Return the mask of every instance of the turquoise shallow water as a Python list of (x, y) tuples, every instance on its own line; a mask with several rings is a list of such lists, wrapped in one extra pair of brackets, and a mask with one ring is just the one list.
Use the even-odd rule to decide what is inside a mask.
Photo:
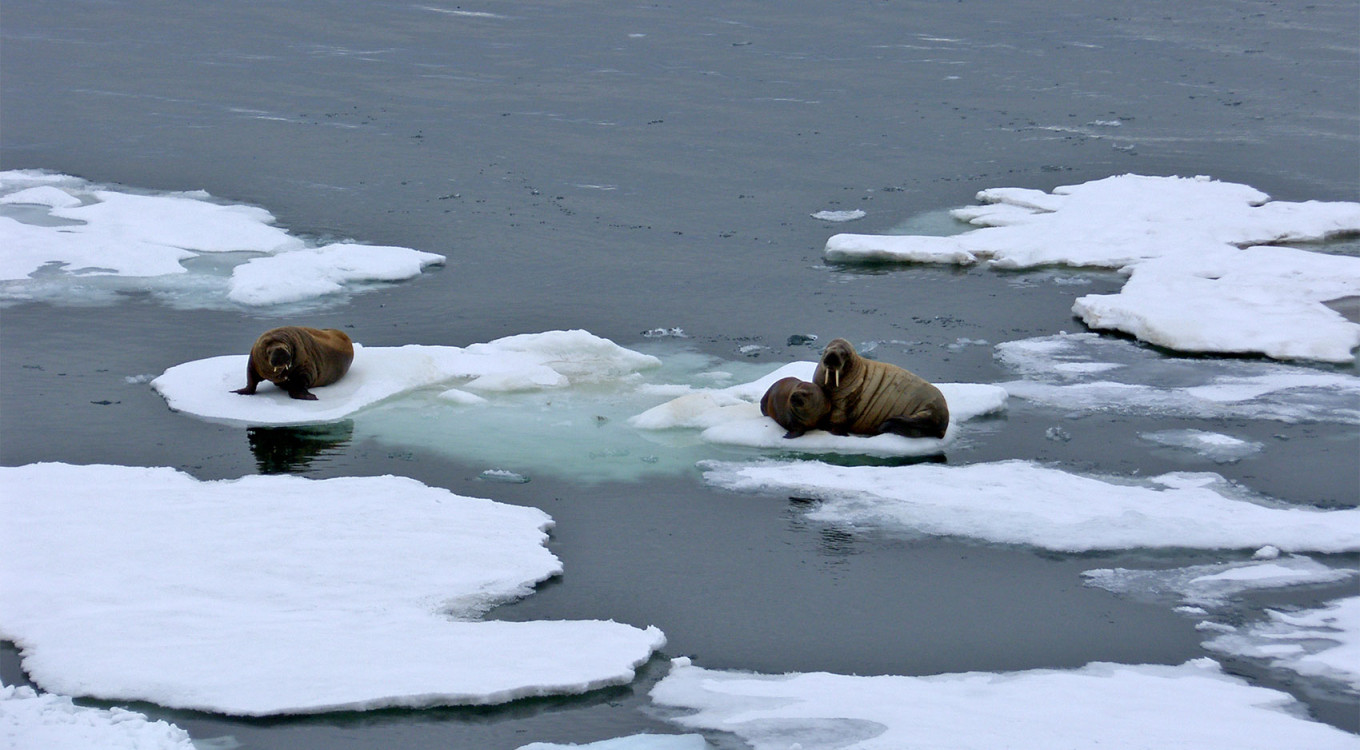
[[(1170, 567), (1220, 561), (1221, 554), (1057, 556), (971, 543), (860, 532), (808, 522), (804, 503), (786, 497), (734, 495), (706, 487), (680, 447), (660, 445), (661, 470), (634, 475), (534, 471), (532, 443), (507, 458), (382, 438), (362, 420), (321, 431), (246, 430), (172, 414), (143, 379), (184, 361), (227, 353), (281, 322), (343, 327), (368, 346), (465, 345), (517, 333), (580, 327), (628, 347), (761, 369), (817, 354), (799, 335), (878, 343), (875, 355), (939, 381), (1000, 382), (1015, 377), (992, 358), (995, 343), (1082, 329), (1069, 310), (1074, 296), (1119, 288), (1113, 273), (826, 265), (819, 254), (831, 232), (948, 232), (940, 210), (971, 203), (978, 189), (1011, 185), (1041, 190), (1121, 173), (1207, 175), (1248, 184), (1283, 200), (1356, 200), (1359, 153), (1353, 3), (1184, 7), (1174, 18), (1140, 5), (1095, 17), (1084, 3), (879, 5), (828, 13), (824, 5), (626, 7), (517, 3), (502, 19), (441, 14), (399, 3), (190, 5), (7, 2), (0, 51), (0, 167), (49, 169), (152, 191), (203, 189), (222, 199), (264, 206), (296, 235), (406, 246), (447, 255), (448, 263), (418, 279), (287, 317), (268, 310), (178, 309), (135, 293), (91, 306), (16, 305), (0, 310), (0, 461), (9, 465), (48, 460), (176, 466), (204, 479), (283, 470), (321, 476), (396, 473), (467, 494), (544, 508), (558, 521), (550, 544), (568, 572), (492, 618), (609, 617), (667, 632), (666, 657), (684, 655), (709, 668), (911, 674), (1078, 666), (1090, 661), (1175, 663), (1206, 654), (1190, 619), (1081, 585), (1081, 571), (1099, 567)], [(1116, 476), (1209, 470), (1283, 501), (1336, 508), (1360, 504), (1355, 425), (1086, 413), (1013, 402), (1008, 414), (946, 452), (947, 463), (1022, 458)], [(629, 688), (499, 707), (249, 721), (164, 712), (200, 739), (230, 735), (247, 747), (516, 747), (534, 741), (582, 742), (646, 731), (676, 731), (649, 708), (645, 690), (666, 671), (659, 658)], [(1248, 661), (1228, 661), (1228, 670), (1297, 695), (1321, 718), (1357, 732), (1355, 700), (1300, 684)], [(1180, 428), (1226, 433), (1264, 446), (1236, 464), (1163, 448), (1138, 436)], [(1253, 595), (1241, 616), (1354, 592), (1353, 587)], [(864, 210), (857, 221), (828, 224), (813, 212)], [(528, 483), (487, 482), (491, 467), (523, 473)], [(643, 331), (680, 327), (689, 338), (658, 343)], [(594, 461), (630, 460), (611, 443)], [(385, 432), (401, 428), (403, 415), (383, 414)], [(5, 681), (23, 678), (6, 650)], [(561, 440), (552, 430), (537, 438), (544, 452)], [(542, 406), (525, 399), (526, 423)]]

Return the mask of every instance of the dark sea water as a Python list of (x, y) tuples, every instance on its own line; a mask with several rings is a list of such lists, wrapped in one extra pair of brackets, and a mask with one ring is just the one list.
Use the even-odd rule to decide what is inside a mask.
[[(260, 330), (285, 323), (346, 327), (364, 345), (468, 344), (520, 333), (579, 327), (631, 347), (652, 327), (683, 328), (682, 346), (733, 361), (753, 342), (768, 365), (815, 357), (814, 348), (786, 343), (794, 333), (886, 342), (877, 355), (938, 381), (1007, 381), (989, 346), (951, 347), (961, 339), (997, 342), (1082, 329), (1070, 312), (1075, 295), (1117, 290), (1120, 278), (1092, 272), (1077, 292), (1050, 274), (925, 267), (840, 268), (821, 262), (824, 240), (838, 230), (881, 234), (918, 215), (972, 203), (978, 189), (1005, 186), (1046, 189), (1124, 173), (1209, 176), (1250, 185), (1284, 201), (1360, 199), (1360, 2), (1126, 2), (595, 3), (287, 2), (205, 3), (6, 0), (0, 20), (0, 169), (40, 168), (148, 190), (205, 190), (220, 199), (267, 207), (291, 233), (444, 253), (447, 264), (417, 279), (286, 320), (268, 311), (176, 310), (134, 294), (111, 306), (12, 305), (0, 311), (0, 464), (48, 461), (174, 466), (206, 480), (285, 468), (317, 477), (395, 473), (465, 494), (544, 508), (557, 522), (550, 545), (567, 574), (491, 618), (606, 618), (663, 629), (669, 644), (630, 687), (498, 707), (245, 720), (135, 706), (205, 739), (231, 735), (246, 748), (515, 748), (533, 741), (585, 742), (643, 732), (678, 732), (649, 709), (646, 692), (676, 655), (710, 668), (908, 675), (1079, 666), (1091, 661), (1174, 664), (1206, 654), (1191, 619), (1081, 585), (1081, 571), (1097, 567), (1170, 567), (1241, 558), (1227, 553), (1058, 555), (944, 539), (910, 539), (817, 525), (789, 497), (735, 495), (705, 486), (699, 474), (607, 483), (546, 476), (522, 485), (477, 482), (482, 465), (356, 440), (242, 430), (173, 414), (147, 385), (124, 381), (190, 360), (243, 350)], [(1287, 502), (1332, 507), (1360, 505), (1360, 441), (1354, 426), (1089, 415), (1078, 420), (1012, 399), (1010, 413), (946, 455), (949, 464), (1016, 458), (1117, 475), (1209, 470)], [(1254, 457), (1227, 466), (1153, 450), (1137, 432), (1188, 427), (1232, 431), (1267, 445)], [(1300, 697), (1318, 719), (1360, 732), (1354, 699), (1316, 693), (1254, 663), (1227, 660), (1225, 669)], [(1355, 591), (1353, 585), (1281, 595), (1258, 606), (1311, 603)], [(857, 208), (868, 215), (852, 224), (826, 224), (810, 213)], [(6, 683), (23, 679), (11, 646), (3, 663)], [(1044, 439), (1060, 423), (1078, 439)]]

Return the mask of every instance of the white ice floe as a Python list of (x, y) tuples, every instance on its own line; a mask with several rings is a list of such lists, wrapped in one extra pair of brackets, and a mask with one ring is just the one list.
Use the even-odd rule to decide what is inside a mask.
[(307, 302), (372, 283), (399, 281), (418, 276), (426, 266), (443, 263), (443, 256), (405, 248), (338, 243), (317, 247), (273, 225), (274, 217), (263, 208), (219, 202), (203, 191), (148, 193), (95, 184), (73, 177), (43, 171), (0, 171), (0, 243), (6, 250), (0, 257), (0, 301), (39, 299), (58, 302), (101, 302), (125, 292), (147, 292), (180, 307), (260, 306)]
[(645, 430), (698, 429), (703, 441), (716, 444), (809, 453), (834, 453), (879, 456), (911, 456), (936, 454), (958, 437), (960, 423), (1005, 409), (1006, 390), (993, 385), (958, 383), (937, 383), (949, 406), (951, 421), (944, 438), (911, 438), (890, 434), (874, 436), (838, 436), (822, 430), (814, 430), (792, 439), (783, 438), (786, 430), (760, 413), (759, 400), (772, 384), (783, 377), (796, 377), (810, 382), (818, 363), (801, 361), (787, 364), (757, 380), (725, 388), (694, 390), (635, 416), (628, 421), (634, 427)]
[(1319, 608), (1291, 612), (1267, 610), (1268, 620), (1245, 627), (1235, 632), (1225, 633), (1205, 643), (1205, 647), (1216, 652), (1268, 661), (1272, 666), (1310, 678), (1318, 678), (1341, 684), (1351, 695), (1360, 694), (1360, 595), (1329, 602)]
[(607, 621), (484, 621), (477, 618), (497, 604), (530, 594), (535, 584), (562, 572), (560, 562), (544, 547), (551, 520), (543, 511), (457, 495), (396, 476), (318, 480), (281, 475), (204, 482), (167, 468), (37, 464), (0, 469), (0, 549), (0, 636), (19, 645), (23, 667), (37, 684), (56, 693), (242, 715), (259, 715), (502, 702), (533, 696), (580, 693), (633, 680), (634, 670), (665, 642), (661, 632)]
[(1075, 670), (1036, 670), (1007, 673), (963, 673), (932, 676), (852, 676), (823, 673), (772, 675), (702, 669), (684, 658), (673, 660), (671, 672), (650, 691), (653, 703), (689, 712), (669, 719), (680, 726), (732, 733), (756, 750), (898, 750), (905, 748), (993, 749), (998, 747), (1127, 748), (1191, 747), (1201, 749), (1357, 748), (1353, 734), (1297, 716), (1299, 704), (1288, 694), (1252, 685), (1224, 673), (1212, 659), (1199, 659), (1177, 666), (1094, 663)]
[(1350, 374), (1276, 363), (1235, 360), (1190, 360), (1167, 357), (1127, 341), (1102, 337), (1093, 333), (1055, 335), (996, 344), (996, 358), (1024, 379), (1001, 384), (1011, 396), (1075, 412), (1098, 411), (1177, 417), (1266, 419), (1287, 422), (1315, 422), (1360, 423), (1360, 378)]
[(812, 218), (829, 222), (847, 222), (857, 220), (866, 216), (866, 212), (858, 209), (852, 210), (823, 210), (811, 214)]
[(1326, 511), (1253, 501), (1214, 474), (1167, 474), (1136, 482), (1083, 476), (1023, 461), (950, 466), (925, 464), (893, 467), (829, 465), (818, 461), (706, 464), (705, 480), (733, 491), (779, 493), (822, 500), (808, 517), (829, 523), (883, 528), (911, 533), (972, 538), (993, 543), (1026, 545), (1064, 552), (1146, 548), (1253, 549), (1269, 544), (1286, 551), (1346, 552), (1360, 549), (1360, 509)]
[(94, 747), (103, 750), (194, 750), (195, 746), (183, 729), (163, 721), (152, 721), (142, 714), (118, 708), (102, 709), (75, 706), (70, 697), (48, 693), (39, 694), (29, 687), (0, 686), (0, 747), (39, 750), (87, 750)]
[(1207, 458), (1217, 463), (1232, 463), (1260, 452), (1264, 446), (1258, 442), (1244, 440), (1227, 435), (1207, 431), (1191, 429), (1181, 429), (1139, 433), (1139, 437), (1155, 444), (1171, 448), (1183, 449)]
[(150, 383), (173, 409), (209, 419), (252, 425), (281, 425), (338, 421), (376, 403), (421, 389), (439, 387), (439, 399), (464, 406), (485, 401), (484, 394), (563, 389), (575, 384), (606, 382), (634, 377), (640, 371), (660, 366), (657, 358), (633, 351), (582, 330), (517, 335), (466, 347), (411, 345), (399, 347), (355, 347), (355, 358), (347, 375), (332, 385), (313, 389), (317, 401), (297, 401), (270, 383), (262, 383), (256, 395), (246, 396), (230, 392), (244, 386), (248, 354), (225, 355), (174, 366)]
[(678, 735), (640, 734), (627, 737), (606, 740), (585, 744), (533, 743), (523, 746), (518, 750), (711, 750), (712, 746), (708, 744), (702, 736), (694, 734)]
[(1014, 269), (1059, 265), (1113, 269), (1130, 276), (1124, 288), (1114, 295), (1087, 295), (1076, 300), (1073, 311), (1093, 328), (1122, 331), (1155, 344), (1182, 351), (1264, 354), (1273, 358), (1349, 362), (1360, 341), (1360, 327), (1322, 303), (1360, 293), (1360, 259), (1276, 246), (1280, 243), (1312, 241), (1360, 231), (1360, 202), (1279, 202), (1248, 186), (1208, 179), (1124, 175), (1054, 189), (1052, 193), (1018, 188), (985, 189), (976, 196), (983, 205), (954, 210), (954, 217), (983, 228), (949, 236), (838, 234), (827, 240), (824, 256), (833, 261), (890, 261), (967, 264), (986, 259), (995, 267)]

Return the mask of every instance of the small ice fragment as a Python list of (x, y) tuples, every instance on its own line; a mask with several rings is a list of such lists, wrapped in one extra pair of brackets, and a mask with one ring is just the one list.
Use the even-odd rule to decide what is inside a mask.
[(854, 210), (824, 210), (811, 214), (812, 218), (830, 222), (846, 222), (856, 220), (863, 218), (866, 214), (863, 210), (856, 209)]
[(1045, 432), (1045, 436), (1048, 440), (1060, 442), (1066, 442), (1071, 440), (1071, 434), (1061, 427), (1055, 426), (1048, 428)]
[(1267, 545), (1262, 547), (1253, 555), (1254, 559), (1263, 560), (1273, 560), (1278, 558), (1281, 553), (1278, 548), (1272, 545)]
[(507, 470), (499, 469), (489, 469), (479, 473), (479, 478), (485, 481), (504, 483), (528, 483), (531, 479), (521, 474)]

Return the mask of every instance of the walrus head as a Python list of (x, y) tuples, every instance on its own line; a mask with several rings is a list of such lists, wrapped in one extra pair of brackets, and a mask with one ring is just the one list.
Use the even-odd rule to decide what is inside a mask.
[(842, 376), (847, 374), (859, 356), (850, 342), (840, 337), (830, 342), (824, 350), (820, 363), (823, 374), (823, 382), (818, 385), (828, 388), (839, 388)]
[(787, 431), (784, 437), (789, 438), (797, 437), (814, 428), (831, 407), (822, 389), (815, 384), (792, 377), (787, 377), (775, 382), (762, 397), (760, 406), (762, 414), (770, 417)]
[(279, 375), (285, 372), (292, 366), (293, 360), (292, 351), (286, 342), (275, 342), (270, 345), (266, 352), (269, 365), (272, 369), (275, 376)]

